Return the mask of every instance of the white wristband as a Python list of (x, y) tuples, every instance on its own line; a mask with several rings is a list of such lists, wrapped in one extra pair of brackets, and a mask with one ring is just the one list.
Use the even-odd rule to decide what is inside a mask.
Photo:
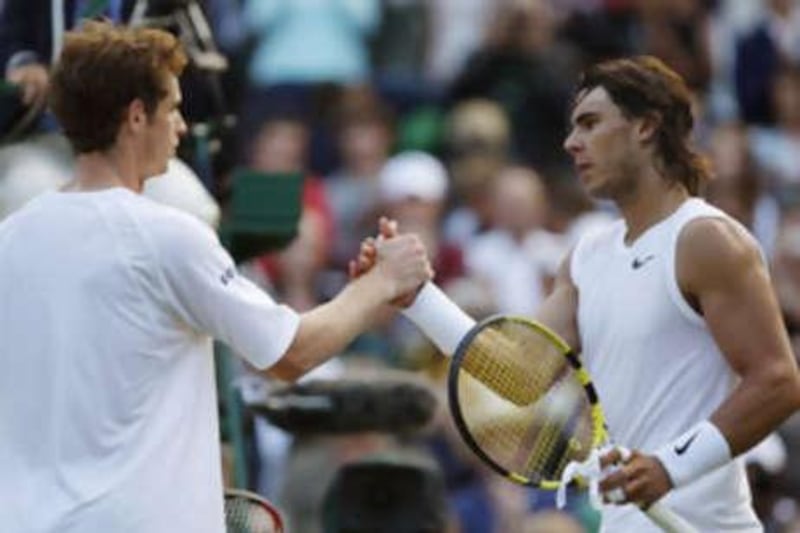
[(415, 299), (412, 305), (402, 310), (402, 314), (414, 323), (445, 355), (450, 356), (454, 353), (461, 339), (466, 335), (476, 322), (443, 293), (434, 283), (426, 283)]
[(674, 487), (679, 487), (687, 484), (718, 468), (731, 460), (731, 452), (728, 442), (716, 426), (708, 421), (703, 421), (695, 426), (667, 445), (659, 449), (655, 454), (662, 464), (669, 475)]

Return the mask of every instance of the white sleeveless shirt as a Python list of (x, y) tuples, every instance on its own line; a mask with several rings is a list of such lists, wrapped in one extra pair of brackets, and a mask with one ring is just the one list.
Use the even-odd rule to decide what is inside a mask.
[[(675, 268), (678, 236), (687, 223), (699, 217), (730, 217), (698, 198), (691, 198), (665, 219), (651, 227), (629, 246), (624, 241), (628, 229), (622, 219), (580, 239), (573, 252), (570, 268), (571, 277), (578, 290), (577, 318), (584, 362), (596, 386), (613, 441), (649, 454), (712, 414), (738, 384), (738, 378), (716, 345), (702, 317), (685, 301), (677, 282)], [(751, 497), (742, 460), (738, 459), (691, 484), (671, 492), (664, 501), (703, 532), (729, 531), (756, 532), (762, 529), (750, 503)], [(603, 512), (603, 531), (616, 532), (660, 531), (633, 505), (606, 507)]]

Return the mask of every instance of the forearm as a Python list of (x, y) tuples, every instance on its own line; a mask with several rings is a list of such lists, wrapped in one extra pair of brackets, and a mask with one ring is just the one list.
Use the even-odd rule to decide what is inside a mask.
[(301, 319), (296, 336), (286, 353), (275, 365), (266, 371), (270, 376), (289, 381), (293, 381), (342, 351), (357, 335), (371, 326), (385, 302), (383, 291), (376, 287), (374, 281), (365, 277), (350, 283), (332, 300), (301, 315)]
[(711, 416), (711, 420), (726, 438), (733, 456), (743, 453), (757, 444), (785, 420), (789, 416), (798, 409), (800, 394), (797, 370), (793, 368), (768, 369), (756, 375), (745, 377), (731, 394)]
[(779, 371), (775, 368), (748, 373), (734, 391), (712, 415), (709, 420), (702, 421), (656, 451), (656, 455), (663, 465), (675, 487), (686, 485), (727, 463), (732, 458), (746, 451), (758, 443), (777, 427), (781, 422), (797, 409), (800, 398), (796, 370), (792, 367)]

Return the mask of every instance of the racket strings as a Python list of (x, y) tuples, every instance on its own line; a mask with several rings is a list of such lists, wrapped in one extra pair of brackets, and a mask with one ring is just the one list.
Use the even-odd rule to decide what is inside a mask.
[(226, 533), (274, 533), (282, 531), (279, 517), (275, 517), (276, 511), (269, 510), (269, 504), (255, 495), (250, 495), (243, 491), (231, 491), (225, 495), (225, 506), (224, 504), (226, 527)]
[(496, 324), (482, 332), (465, 355), (459, 375), (458, 392), (462, 409), (465, 424), (479, 447), (494, 461), (506, 470), (523, 476), (537, 483), (558, 480), (569, 461), (585, 458), (591, 452), (594, 429), (590, 404), (573, 368), (560, 349), (544, 335), (524, 324), (509, 322)]
[(531, 356), (546, 350), (558, 352), (547, 340), (538, 335), (531, 335), (527, 328), (511, 321), (497, 328), (488, 328), (479, 333), (473, 341), (462, 362), (461, 368), (491, 388), (499, 395), (520, 406), (529, 405), (563, 373), (567, 363), (561, 355), (546, 365), (532, 365), (529, 360)]

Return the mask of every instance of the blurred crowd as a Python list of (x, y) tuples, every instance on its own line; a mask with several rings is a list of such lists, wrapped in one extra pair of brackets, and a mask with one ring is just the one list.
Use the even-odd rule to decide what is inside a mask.
[[(633, 54), (658, 55), (686, 79), (696, 95), (696, 144), (710, 157), (715, 174), (704, 195), (746, 225), (758, 240), (771, 267), (790, 335), (800, 351), (800, 2), (793, 0), (204, 0), (149, 2), (167, 13), (202, 8), (222, 64), (207, 61), (209, 50), (195, 50), (183, 90), (191, 132), (166, 176), (152, 179), (146, 194), (194, 213), (217, 226), (243, 169), (263, 174), (265, 180), (289, 173), (304, 175), (299, 235), (286, 247), (243, 262), (242, 270), (279, 299), (302, 311), (332, 296), (347, 280), (347, 261), (356, 256), (362, 238), (375, 234), (380, 214), (396, 218), (402, 230), (421, 234), (435, 263), (437, 283), (476, 318), (499, 312), (530, 315), (548, 291), (557, 266), (579, 235), (616, 217), (610, 206), (586, 198), (561, 145), (566, 134), (574, 82), (583, 67), (601, 59)], [(446, 360), (405, 320), (387, 311), (380, 327), (360, 337), (345, 353), (309, 377), (332, 379), (385, 370), (410, 372), (441, 396), (441, 413), (430, 426), (415, 434), (292, 435), (256, 415), (248, 431), (253, 444), (249, 459), (252, 487), (280, 506), (293, 532), (332, 531), (331, 487), (346, 485), (345, 466), (373, 457), (406, 457), (423, 472), (409, 501), (428, 491), (441, 491), (442, 498), (428, 497), (421, 503), (442, 505), (431, 531), (472, 532), (593, 532), (598, 517), (579, 500), (564, 513), (553, 512), (553, 495), (514, 486), (484, 468), (459, 441), (446, 413)], [(24, 135), (11, 131), (10, 111), (0, 109), (0, 219), (34, 195), (68, 180), (70, 157), (46, 113), (29, 122)], [(756, 507), (769, 532), (800, 532), (800, 454), (800, 418), (795, 417), (748, 456)], [(34, 27), (16, 17), (48, 18), (32, 9), (13, 11), (19, 0), (0, 0), (0, 49), (7, 79), (30, 108), (45, 98), (48, 51), (27, 57), (15, 26)], [(121, 2), (123, 13), (135, 13), (140, 2)]]

